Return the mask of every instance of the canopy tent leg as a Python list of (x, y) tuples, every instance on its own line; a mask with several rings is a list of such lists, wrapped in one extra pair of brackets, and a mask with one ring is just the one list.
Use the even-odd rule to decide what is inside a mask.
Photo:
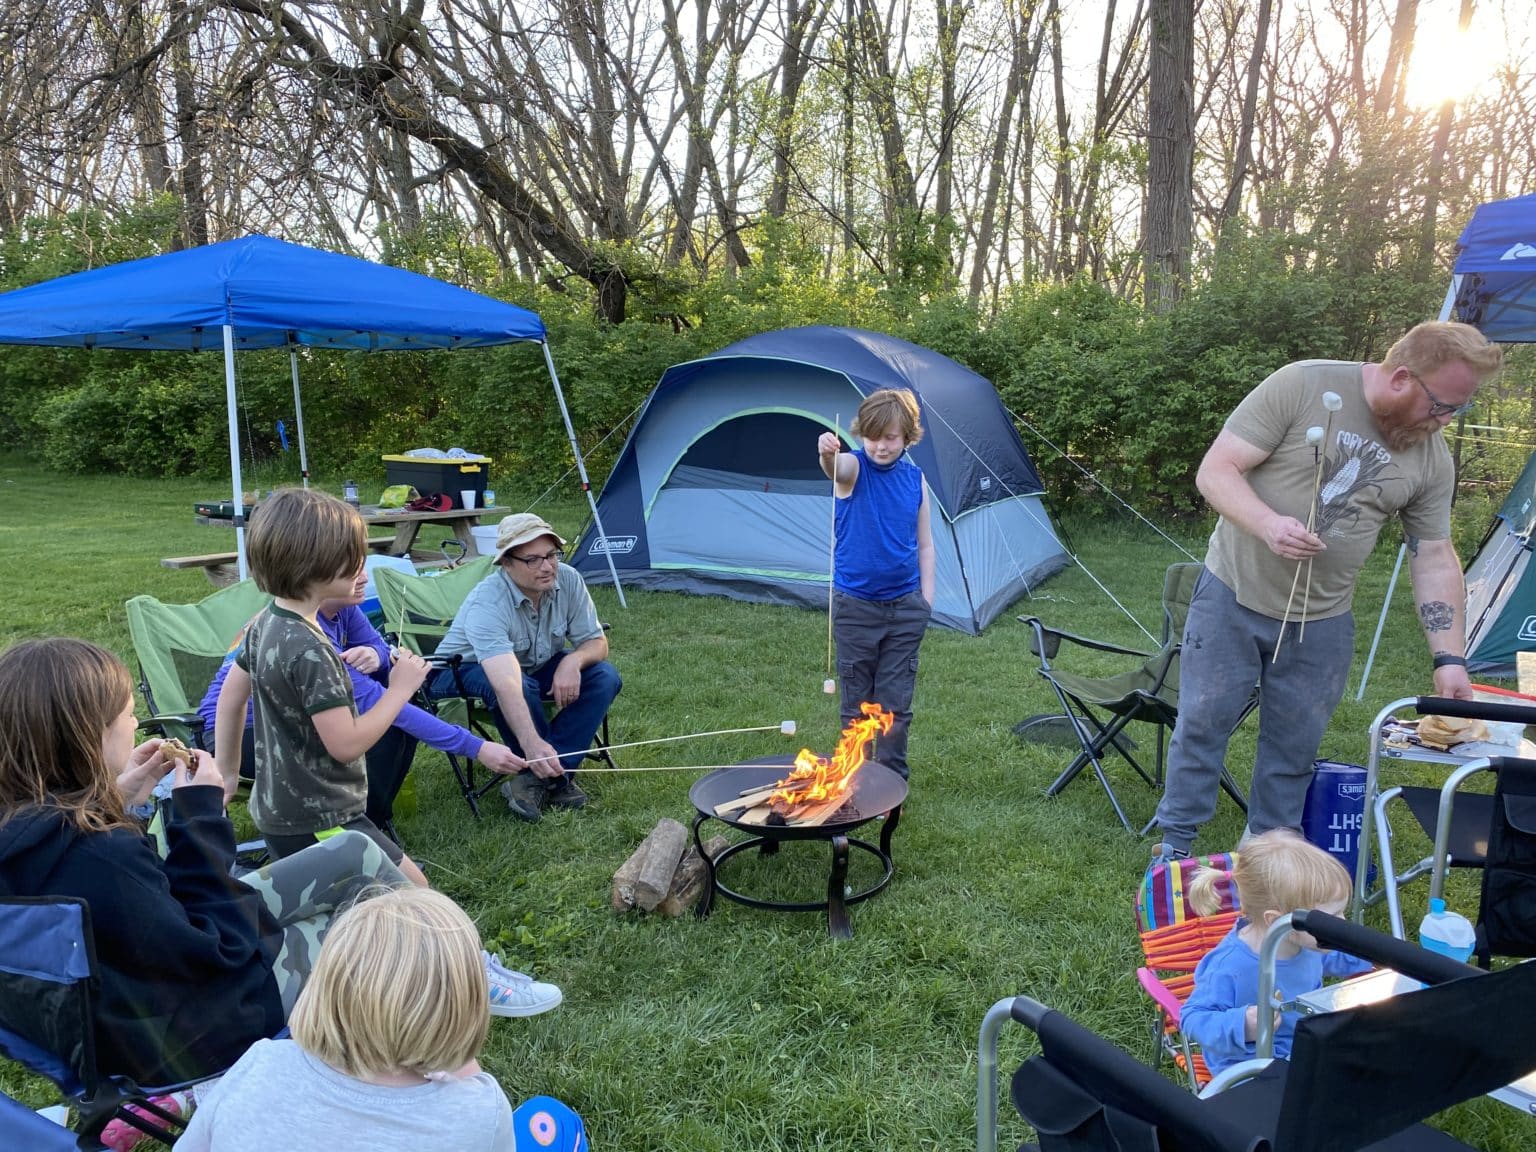
[(1384, 599), (1374, 636), (1362, 674), (1362, 678), (1355, 699), (1361, 700), (1365, 692), (1373, 663), (1399, 576), (1407, 546), (1405, 542), (1400, 547)]
[(227, 411), (231, 462), (233, 523), (236, 531), (238, 578), (243, 581), (248, 575), (242, 476), (241, 472), (237, 408), (233, 326), (226, 324), (223, 329)]
[(310, 475), (307, 462), (307, 450), (305, 438), (296, 344), (292, 342), (292, 337), (290, 333), (290, 361), (301, 470), (302, 487), (309, 488)]
[(627, 604), (610, 550), (607, 545), (608, 539), (599, 513), (567, 406), (547, 341), (541, 341), (541, 346), (560, 409), (568, 440), (573, 454), (582, 488), (586, 496), (597, 530), (599, 540), (603, 542), (605, 556), (621, 606), (627, 608)]

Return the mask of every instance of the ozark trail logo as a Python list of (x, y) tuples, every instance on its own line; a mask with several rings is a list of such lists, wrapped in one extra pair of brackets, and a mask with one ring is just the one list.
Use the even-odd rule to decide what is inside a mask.
[(588, 555), (595, 556), (607, 554), (618, 555), (624, 555), (632, 552), (637, 542), (637, 536), (630, 535), (617, 537), (599, 537), (593, 541), (588, 550)]
[(1536, 244), (1521, 242), (1513, 245), (1499, 258), (1503, 260), (1518, 260), (1536, 257)]

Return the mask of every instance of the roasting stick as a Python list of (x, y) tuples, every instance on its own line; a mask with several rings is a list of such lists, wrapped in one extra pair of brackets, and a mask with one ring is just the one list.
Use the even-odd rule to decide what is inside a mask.
[[(837, 465), (835, 455), (832, 482), (831, 516), (829, 530), (828, 606), (827, 613), (827, 676), (823, 684), (823, 692), (828, 695), (836, 692), (836, 686), (834, 677), (833, 606), (835, 565), (835, 542)], [(840, 412), (835, 417), (835, 427), (840, 431)]]
[[(1322, 402), (1328, 413), (1325, 427), (1312, 426), (1307, 429), (1307, 442), (1313, 446), (1315, 459), (1314, 481), (1306, 528), (1309, 533), (1315, 531), (1323, 465), (1325, 458), (1327, 437), (1332, 424), (1334, 414), (1342, 409), (1342, 398), (1336, 393), (1329, 391), (1323, 394)], [(1303, 568), (1307, 570), (1307, 580), (1303, 595), (1303, 607), (1298, 637), (1298, 644), (1304, 639), (1305, 619), (1310, 597), (1312, 558), (1308, 557), (1305, 561), (1298, 561), (1271, 664), (1277, 660), (1289, 615)]]
[[(771, 725), (728, 729), (641, 740), (617, 744), (606, 745), (603, 749), (593, 751), (611, 751), (619, 749), (708, 737), (764, 731), (776, 731), (784, 735), (793, 736), (797, 731), (797, 722), (793, 720), (785, 720), (776, 725)], [(558, 759), (555, 757), (546, 756), (528, 759), (529, 764)], [(594, 771), (599, 769), (581, 769), (581, 771)], [(657, 769), (629, 769), (633, 770), (659, 770)], [(576, 755), (572, 752), (565, 755)]]

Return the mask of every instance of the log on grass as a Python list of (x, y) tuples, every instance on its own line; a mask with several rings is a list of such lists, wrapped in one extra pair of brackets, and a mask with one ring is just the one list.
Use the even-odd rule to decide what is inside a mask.
[[(662, 819), (612, 877), (611, 905), (616, 912), (626, 912), (637, 906), (641, 906), (639, 884), (642, 872), (647, 866), (659, 836), (676, 845), (672, 852), (669, 868), (674, 871), (686, 840), (686, 832), (676, 820)], [(659, 856), (658, 862), (651, 866), (651, 883), (663, 864)], [(670, 884), (670, 869), (661, 882), (663, 896)], [(654, 900), (649, 907), (654, 907)]]
[[(691, 845), (684, 854), (672, 879), (671, 887), (666, 897), (657, 905), (656, 910), (659, 914), (674, 918), (682, 915), (694, 907), (708, 882), (708, 868), (705, 861)], [(718, 835), (704, 843), (704, 852), (711, 860), (716, 859), (731, 843), (724, 835)]]
[(634, 882), (635, 906), (644, 911), (652, 911), (667, 895), (687, 843), (687, 832), (682, 824), (674, 820), (663, 818), (648, 838), (648, 846)]

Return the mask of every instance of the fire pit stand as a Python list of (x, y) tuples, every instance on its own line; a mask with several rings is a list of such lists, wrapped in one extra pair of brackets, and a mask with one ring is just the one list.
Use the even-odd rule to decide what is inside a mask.
[[(830, 819), (820, 825), (748, 824), (715, 814), (716, 807), (781, 779), (793, 766), (793, 756), (774, 756), (718, 770), (696, 781), (689, 793), (697, 814), (691, 825), (695, 846), (709, 873), (695, 913), (701, 918), (711, 913), (715, 892), (744, 906), (779, 911), (827, 911), (829, 935), (845, 940), (853, 935), (847, 907), (876, 895), (888, 885), (894, 871), (890, 848), (908, 786), (898, 773), (875, 761), (866, 762), (856, 773), (848, 802)], [(737, 892), (720, 880), (719, 868), (731, 857), (756, 847), (763, 856), (776, 854), (782, 842), (792, 840), (826, 840), (832, 847), (832, 863), (825, 901), (772, 901)], [(860, 892), (848, 893), (846, 886), (851, 850), (856, 848), (871, 854), (883, 865), (879, 879)], [(700, 827), (711, 819), (752, 834), (749, 839), (730, 846), (712, 860), (704, 851)], [(878, 846), (848, 834), (884, 814)]]

